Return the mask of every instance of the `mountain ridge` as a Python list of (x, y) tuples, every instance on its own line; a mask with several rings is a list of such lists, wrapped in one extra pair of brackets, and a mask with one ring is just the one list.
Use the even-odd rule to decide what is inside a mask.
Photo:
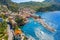
[[(41, 11), (45, 11), (48, 10), (46, 11), (55, 10), (60, 10), (59, 6), (60, 8), (60, 5), (54, 4), (53, 5), (50, 1), (49, 3), (50, 0), (49, 1), (37, 2), (32, 1), (28, 2), (18, 3), (13, 2), (10, 0), (0, 0), (0, 5), (6, 5), (9, 10), (13, 12), (18, 12), (18, 9), (21, 8), (30, 8), (35, 10), (36, 11), (40, 10), (40, 12), (42, 8), (43, 10)], [(2, 7), (2, 9), (3, 9), (3, 8)]]

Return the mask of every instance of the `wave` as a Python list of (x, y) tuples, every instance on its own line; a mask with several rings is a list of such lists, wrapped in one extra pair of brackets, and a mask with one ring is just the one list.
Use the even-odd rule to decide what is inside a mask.
[(35, 40), (35, 38), (30, 35), (26, 35), (28, 38), (28, 40)]
[(36, 36), (40, 39), (38, 40), (54, 40), (54, 37), (53, 36), (43, 32), (43, 31), (38, 28), (35, 28), (35, 32)]

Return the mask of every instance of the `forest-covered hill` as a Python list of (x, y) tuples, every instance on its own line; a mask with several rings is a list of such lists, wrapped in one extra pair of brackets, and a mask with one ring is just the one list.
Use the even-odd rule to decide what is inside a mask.
[[(17, 12), (19, 8), (30, 8), (35, 10), (36, 11), (51, 11), (60, 10), (60, 5), (56, 5), (49, 2), (43, 1), (45, 2), (32, 2), (34, 1), (27, 2), (17, 3), (13, 2), (10, 0), (0, 0), (0, 5), (6, 5), (9, 11), (10, 10), (13, 12)], [(2, 7), (1, 9), (3, 9)]]

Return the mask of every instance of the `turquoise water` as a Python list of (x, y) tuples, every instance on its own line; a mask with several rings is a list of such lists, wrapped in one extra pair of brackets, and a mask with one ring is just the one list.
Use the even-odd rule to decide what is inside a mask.
[(59, 29), (60, 25), (60, 11), (57, 11), (53, 12), (46, 12), (41, 14), (41, 12), (37, 13), (36, 14), (42, 17), (42, 18), (46, 23), (58, 31), (54, 32), (53, 33), (43, 27), (40, 23), (36, 21), (32, 18), (29, 18), (29, 22), (24, 25), (22, 29), (23, 31), (26, 35), (27, 36), (30, 38), (32, 38), (34, 40), (60, 40), (60, 27)]

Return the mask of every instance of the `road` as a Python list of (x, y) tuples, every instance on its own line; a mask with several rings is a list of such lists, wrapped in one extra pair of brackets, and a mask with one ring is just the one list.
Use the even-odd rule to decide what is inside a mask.
[(9, 23), (7, 28), (8, 36), (8, 40), (13, 40), (13, 34), (11, 28), (10, 30), (10, 26)]

